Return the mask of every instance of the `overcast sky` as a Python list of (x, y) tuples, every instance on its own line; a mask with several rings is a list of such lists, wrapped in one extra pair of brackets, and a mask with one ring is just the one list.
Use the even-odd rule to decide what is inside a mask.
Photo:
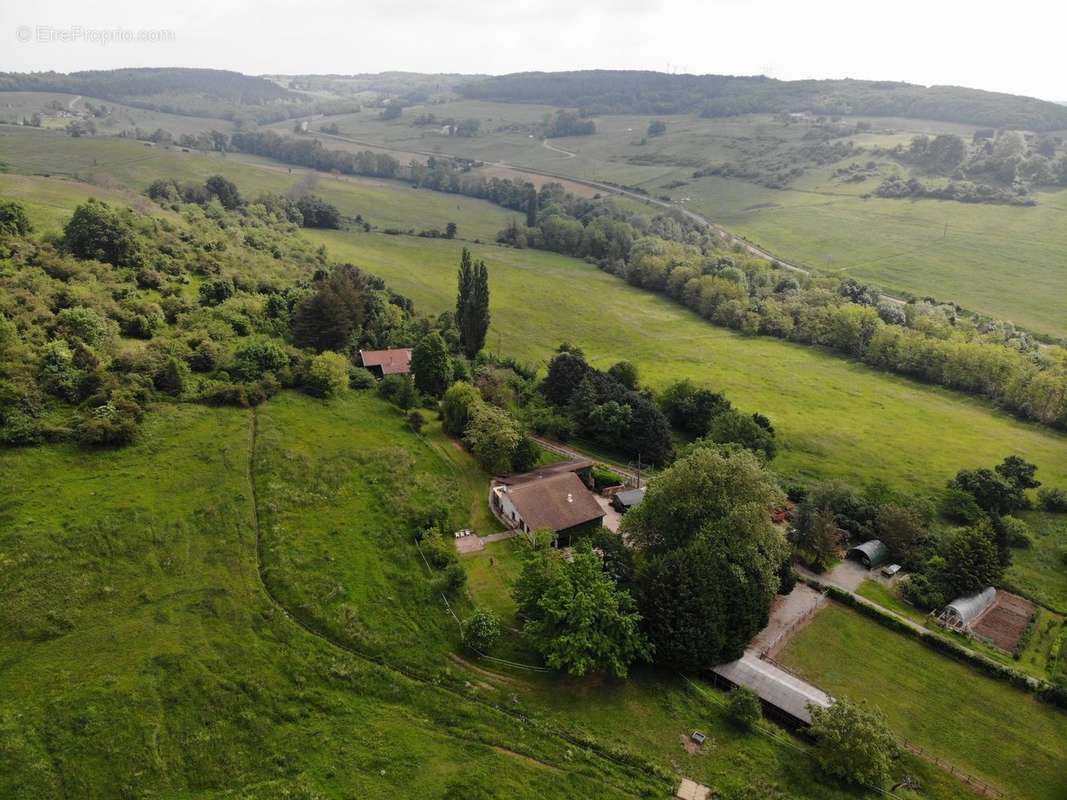
[[(249, 73), (351, 73), (396, 70), (501, 74), (514, 71), (610, 68), (729, 74), (764, 74), (783, 79), (852, 77), (967, 86), (1067, 101), (1062, 62), (1067, 6), (1062, 0), (1018, 0), (1014, 3), (947, 0), (901, 0), (879, 4), (839, 0), (398, 0), (260, 0), (160, 1), (156, 0), (4, 0), (0, 5), (0, 36), (8, 39), (0, 51), (0, 71), (73, 70), (130, 66), (176, 66), (222, 68)], [(130, 32), (163, 30), (163, 42), (102, 44), (96, 31), (116, 28)], [(47, 28), (70, 32), (76, 41), (40, 41)]]

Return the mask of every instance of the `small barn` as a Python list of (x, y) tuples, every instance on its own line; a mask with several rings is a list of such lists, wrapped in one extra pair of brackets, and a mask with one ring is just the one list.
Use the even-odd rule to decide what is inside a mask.
[(379, 378), (394, 374), (410, 374), (410, 367), (412, 348), (397, 348), (395, 349), (359, 351), (361, 364)]
[(980, 591), (959, 597), (954, 600), (943, 609), (940, 618), (948, 628), (959, 631), (969, 630), (978, 620), (996, 601), (997, 593), (995, 587), (988, 587)]
[(620, 513), (625, 513), (632, 508), (638, 505), (643, 501), (646, 490), (645, 486), (640, 488), (618, 492), (611, 498), (611, 505)]
[(830, 696), (813, 686), (769, 662), (760, 658), (750, 651), (737, 660), (713, 668), (712, 672), (720, 682), (724, 682), (729, 686), (743, 686), (753, 691), (760, 697), (768, 716), (794, 726), (808, 726), (812, 721), (809, 705), (827, 708), (834, 702)]
[(863, 564), (868, 569), (874, 569), (889, 561), (889, 550), (879, 539), (873, 539), (848, 549), (848, 558), (856, 560)]

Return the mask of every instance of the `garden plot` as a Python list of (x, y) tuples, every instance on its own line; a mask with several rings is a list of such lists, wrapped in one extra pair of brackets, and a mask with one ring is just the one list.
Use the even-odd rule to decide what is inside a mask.
[(972, 626), (972, 632), (980, 638), (987, 640), (997, 647), (1008, 652), (1013, 651), (1036, 613), (1036, 606), (1028, 600), (1010, 593), (998, 590), (995, 601), (990, 607)]

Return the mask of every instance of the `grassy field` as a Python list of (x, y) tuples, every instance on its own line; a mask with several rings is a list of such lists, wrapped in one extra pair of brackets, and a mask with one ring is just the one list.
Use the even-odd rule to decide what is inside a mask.
[(126, 130), (137, 128), (150, 133), (162, 128), (177, 138), (183, 134), (194, 134), (213, 130), (228, 133), (234, 129), (233, 123), (221, 119), (186, 116), (138, 108), (95, 98), (61, 93), (39, 92), (0, 92), (0, 122), (17, 124), (36, 113), (41, 113), (43, 117), (43, 127), (51, 129), (62, 129), (72, 120), (72, 116), (59, 116), (52, 107), (53, 102), (61, 104), (64, 110), (75, 113), (86, 111), (86, 101), (96, 106), (106, 105), (110, 113), (103, 117), (91, 117), (100, 134), (116, 135)]
[(1007, 573), (1007, 580), (1056, 610), (1067, 613), (1067, 562), (1064, 555), (1067, 551), (1067, 515), (1030, 512), (1022, 515), (1034, 532), (1034, 541), (1030, 548), (1019, 548), (1012, 550), (1013, 562)]
[[(249, 156), (189, 153), (159, 147), (149, 148), (140, 143), (112, 138), (73, 138), (60, 134), (21, 128), (0, 126), (0, 160), (9, 172), (33, 175), (52, 175), (75, 178), (90, 187), (85, 191), (107, 190), (140, 193), (155, 179), (200, 180), (219, 173), (234, 181), (244, 195), (253, 197), (263, 192), (285, 193), (310, 176), (313, 191), (336, 205), (347, 217), (359, 214), (376, 227), (422, 230), (428, 228), (443, 229), (449, 221), (456, 222), (460, 238), (492, 240), (513, 214), (485, 201), (412, 188), (403, 182), (344, 176), (334, 177)], [(0, 174), (0, 180), (13, 178)]]
[(977, 673), (972, 667), (954, 661), (845, 607), (833, 604), (820, 612), (785, 648), (778, 660), (834, 695), (868, 702), (885, 714), (895, 732), (961, 768), (1009, 791), (1014, 796), (1039, 800), (1060, 800), (1067, 791), (1067, 773), (1063, 769), (1063, 755), (1067, 750), (1067, 715), (1004, 683)]
[[(150, 417), (141, 443), (127, 450), (89, 454), (70, 447), (51, 446), (0, 453), (0, 466), (10, 489), (0, 506), (0, 754), (0, 795), (6, 798), (216, 797), (299, 798), (395, 797), (398, 786), (418, 797), (631, 797), (655, 782), (580, 753), (568, 753), (566, 742), (517, 726), (484, 706), (359, 660), (298, 628), (268, 602), (259, 582), (248, 470), (252, 440), (250, 413), (185, 406), (161, 409)], [(414, 631), (384, 599), (402, 589), (420, 591), (404, 578), (422, 568), (407, 558), (394, 563), (391, 552), (372, 550), (350, 592), (360, 600), (369, 636), (434, 634), (441, 609), (427, 604)], [(338, 409), (319, 413), (311, 401), (280, 397), (275, 419), (304, 406), (285, 443), (298, 451), (322, 426), (330, 443), (364, 444), (333, 426), (348, 413), (385, 420), (385, 406), (373, 398), (353, 396)], [(349, 568), (357, 547), (338, 545), (329, 562)], [(395, 447), (422, 454), (428, 449), (409, 434), (394, 436)], [(286, 562), (284, 576), (272, 562), (268, 580), (309, 578)], [(267, 481), (265, 506), (289, 495)], [(297, 552), (297, 561), (313, 550), (318, 529), (309, 525), (308, 543)], [(378, 515), (382, 537), (395, 535), (387, 519)], [(390, 477), (374, 472), (363, 481), (385, 485)], [(266, 465), (273, 435), (267, 418), (265, 428)]]
[[(840, 477), (858, 483), (876, 479), (921, 490), (937, 489), (961, 467), (994, 464), (1010, 453), (1018, 453), (1037, 463), (1047, 484), (1067, 486), (1067, 436), (1019, 422), (976, 399), (875, 371), (823, 351), (767, 338), (747, 338), (709, 324), (667, 300), (635, 289), (583, 262), (543, 252), (492, 247), (474, 247), (474, 254), (489, 264), (493, 320), (487, 347), (530, 362), (544, 361), (558, 343), (567, 340), (581, 345), (592, 363), (605, 368), (623, 357), (639, 365), (643, 381), (654, 388), (685, 376), (724, 391), (741, 409), (769, 414), (778, 431), (782, 449), (773, 466), (783, 473), (801, 478)], [(353, 261), (386, 279), (393, 288), (413, 298), (421, 311), (436, 313), (452, 307), (460, 243), (357, 233), (306, 231), (313, 242), (326, 244), (332, 257)]]
[[(856, 184), (839, 182), (832, 174), (839, 166), (871, 160), (869, 154), (810, 170), (786, 190), (771, 189), (738, 179), (716, 177), (692, 178), (695, 166), (736, 161), (756, 147), (801, 144), (807, 125), (784, 125), (764, 115), (715, 119), (684, 115), (666, 117), (667, 134), (641, 142), (651, 117), (622, 115), (598, 117), (596, 135), (552, 140), (552, 145), (574, 156), (548, 149), (526, 131), (553, 108), (463, 101), (440, 106), (412, 107), (399, 120), (383, 121), (368, 113), (332, 118), (346, 135), (391, 146), (442, 152), (644, 188), (652, 194), (666, 194), (788, 260), (823, 270), (838, 270), (901, 292), (936, 296), (1055, 336), (1067, 336), (1067, 274), (1059, 266), (1067, 252), (1067, 192), (1041, 192), (1035, 208), (964, 204), (944, 201), (863, 199), (882, 179), (878, 176)], [(950, 132), (969, 138), (973, 127), (917, 120), (871, 118), (873, 131), (849, 137), (860, 147), (905, 145), (914, 134)], [(482, 135), (469, 139), (443, 136), (434, 128), (414, 128), (410, 118), (424, 111), (457, 118), (476, 117), (482, 121)], [(881, 175), (908, 171), (899, 165), (879, 157)], [(675, 181), (686, 181), (684, 187), (664, 188)]]
[(925, 627), (932, 632), (982, 654), (993, 660), (1041, 679), (1047, 680), (1053, 677), (1049, 663), (1050, 651), (1055, 641), (1064, 631), (1064, 616), (1039, 605), (1036, 613), (1033, 631), (1018, 658), (984, 642), (946, 631), (930, 619), (927, 614), (905, 602), (896, 587), (890, 588), (876, 580), (865, 580), (858, 589), (857, 594)]

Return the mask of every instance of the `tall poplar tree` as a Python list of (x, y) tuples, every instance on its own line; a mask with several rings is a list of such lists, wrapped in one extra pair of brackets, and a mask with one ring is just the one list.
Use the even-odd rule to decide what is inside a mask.
[(461, 346), (468, 358), (474, 358), (484, 346), (490, 322), (488, 274), (484, 261), (472, 262), (469, 251), (464, 248), (461, 260), (458, 281), (456, 320), (459, 329)]

